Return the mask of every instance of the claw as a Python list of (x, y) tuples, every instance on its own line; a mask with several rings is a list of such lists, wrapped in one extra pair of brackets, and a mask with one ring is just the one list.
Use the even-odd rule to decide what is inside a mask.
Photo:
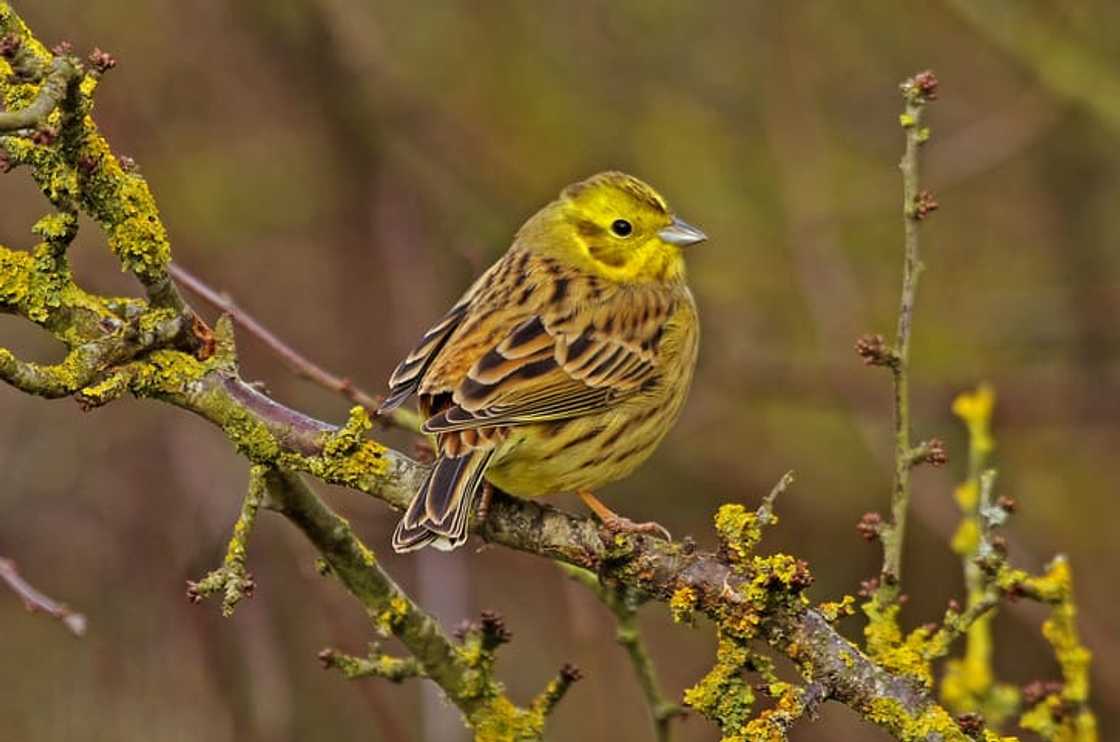
[(581, 491), (577, 493), (583, 501), (597, 516), (605, 529), (612, 534), (625, 533), (636, 533), (656, 536), (668, 541), (672, 540), (669, 531), (656, 522), (635, 522), (612, 511), (589, 492)]
[(624, 533), (632, 533), (648, 535), (661, 538), (671, 543), (672, 539), (670, 532), (663, 526), (656, 522), (636, 522), (623, 516), (615, 515), (614, 517), (603, 519), (602, 524), (605, 529), (613, 534)]

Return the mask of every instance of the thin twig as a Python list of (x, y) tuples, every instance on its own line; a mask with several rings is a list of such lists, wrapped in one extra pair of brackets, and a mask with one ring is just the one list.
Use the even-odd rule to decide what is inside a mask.
[(773, 487), (769, 493), (765, 496), (756, 512), (757, 512), (761, 525), (769, 525), (773, 519), (773, 510), (774, 504), (778, 496), (785, 492), (795, 481), (795, 472), (791, 470), (785, 473)]
[[(259, 340), (280, 357), (293, 373), (338, 394), (363, 407), (373, 416), (377, 415), (381, 400), (358, 387), (348, 378), (338, 376), (326, 370), (297, 351), (236, 304), (228, 294), (216, 290), (178, 264), (169, 264), (169, 272), (173, 278), (190, 291), (218, 310), (231, 316), (237, 324)], [(418, 416), (408, 410), (398, 409), (382, 417), (388, 423), (418, 433), (420, 422)]]
[(876, 600), (881, 606), (892, 602), (898, 597), (901, 574), (901, 561), (910, 496), (910, 472), (913, 460), (911, 440), (909, 377), (910, 340), (918, 281), (922, 268), (919, 249), (919, 222), (936, 206), (931, 197), (920, 191), (920, 148), (930, 135), (922, 123), (926, 103), (936, 98), (937, 80), (931, 71), (920, 73), (903, 84), (902, 89), (905, 101), (905, 110), (900, 119), (906, 135), (905, 151), (899, 166), (903, 177), (903, 211), (905, 230), (905, 251), (902, 289), (896, 336), (889, 363), (894, 383), (895, 472), (891, 506), (892, 520), (881, 530), (884, 558)]
[(377, 644), (372, 644), (368, 657), (357, 657), (329, 648), (322, 650), (318, 656), (324, 669), (339, 669), (347, 679), (356, 679), (376, 677), (399, 683), (411, 678), (426, 677), (423, 667), (416, 657), (396, 657), (383, 653)]
[[(672, 738), (671, 722), (673, 718), (687, 715), (687, 709), (670, 701), (662, 693), (653, 661), (642, 639), (637, 619), (637, 600), (632, 590), (621, 586), (611, 587), (603, 584), (595, 574), (585, 569), (557, 562), (561, 569), (571, 578), (592, 590), (613, 614), (617, 621), (616, 640), (626, 651), (648, 706), (657, 742), (669, 742)], [(792, 478), (788, 473), (782, 482)]]
[(66, 605), (47, 596), (32, 586), (20, 575), (14, 562), (10, 559), (0, 558), (0, 580), (21, 599), (26, 609), (31, 612), (41, 612), (61, 621), (74, 636), (83, 636), (86, 630), (87, 620), (83, 614), (73, 611)]
[(255, 590), (255, 582), (252, 575), (246, 568), (248, 541), (253, 529), (258, 511), (265, 499), (267, 486), (265, 477), (268, 470), (267, 466), (255, 465), (250, 468), (250, 478), (247, 493), (243, 501), (242, 508), (233, 530), (222, 565), (209, 573), (202, 580), (188, 582), (188, 598), (195, 603), (217, 593), (223, 593), (222, 614), (228, 618), (232, 616), (236, 606), (243, 598), (252, 597)]

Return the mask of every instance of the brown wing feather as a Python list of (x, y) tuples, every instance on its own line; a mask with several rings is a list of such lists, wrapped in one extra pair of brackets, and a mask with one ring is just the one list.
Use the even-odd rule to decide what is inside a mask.
[(388, 412), (400, 406), (419, 386), (432, 361), (444, 346), (465, 315), (469, 305), (464, 301), (454, 307), (434, 326), (426, 332), (417, 345), (395, 369), (389, 380), (389, 392), (379, 409), (379, 413)]
[[(678, 301), (672, 290), (664, 286), (620, 286), (571, 272), (557, 262), (522, 249), (512, 249), (480, 278), (457, 305), (425, 336), (394, 373), (385, 407), (400, 405), (413, 391), (419, 395), (422, 413), (429, 416), (424, 432), (443, 433), (552, 420), (603, 411), (655, 381), (658, 375), (658, 340)], [(473, 448), (472, 442), (455, 436), (440, 443), (458, 450)]]
[(559, 302), (544, 307), (542, 313), (529, 317), (474, 363), (453, 392), (453, 404), (427, 420), (423, 427), (426, 432), (443, 432), (487, 426), (524, 424), (595, 413), (607, 409), (651, 384), (658, 376), (658, 342), (664, 324), (671, 315), (675, 303), (650, 290), (643, 293), (637, 293), (618, 304), (628, 308), (621, 314), (606, 312), (594, 304), (571, 307)]
[[(464, 294), (445, 316), (425, 333), (416, 345), (395, 369), (389, 380), (389, 392), (380, 408), (380, 412), (388, 412), (402, 404), (412, 393), (433, 394), (443, 391), (451, 391), (451, 387), (439, 383), (440, 379), (448, 377), (448, 369), (437, 367), (441, 361), (446, 365), (448, 359), (461, 358), (468, 349), (463, 337), (470, 337), (478, 328), (480, 315), (492, 314), (491, 308), (505, 296), (496, 296), (494, 289), (505, 283), (513, 274), (519, 260), (518, 253), (510, 252), (488, 269)], [(449, 354), (444, 352), (449, 346), (453, 349)]]

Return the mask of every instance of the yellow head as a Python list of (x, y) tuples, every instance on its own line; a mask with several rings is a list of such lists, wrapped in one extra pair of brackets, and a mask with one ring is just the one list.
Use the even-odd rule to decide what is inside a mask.
[(557, 201), (545, 207), (523, 229), (522, 236), (530, 248), (549, 253), (580, 269), (588, 270), (606, 279), (626, 283), (666, 282), (682, 279), (684, 275), (683, 247), (704, 241), (706, 237), (702, 231), (675, 217), (663, 198), (651, 187), (635, 177), (619, 172), (604, 172), (565, 188)]

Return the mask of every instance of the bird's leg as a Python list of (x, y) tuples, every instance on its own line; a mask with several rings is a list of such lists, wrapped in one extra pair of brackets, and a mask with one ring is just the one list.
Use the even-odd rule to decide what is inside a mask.
[(476, 522), (480, 524), (485, 523), (493, 497), (494, 491), (493, 485), (488, 481), (484, 481), (480, 499), (475, 514)]
[(613, 533), (636, 533), (660, 536), (671, 542), (671, 536), (667, 529), (655, 522), (635, 522), (612, 511), (589, 491), (581, 491), (577, 493), (586, 506), (595, 513), (607, 530)]

